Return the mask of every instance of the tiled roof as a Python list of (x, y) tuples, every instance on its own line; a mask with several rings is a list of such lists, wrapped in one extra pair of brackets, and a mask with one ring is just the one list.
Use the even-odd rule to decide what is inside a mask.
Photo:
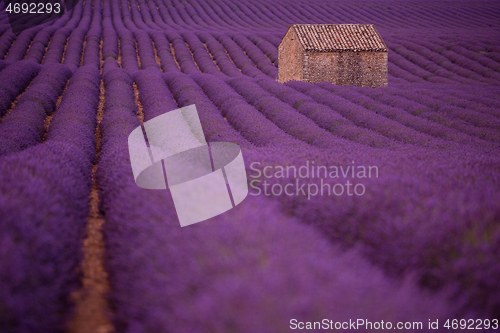
[(339, 51), (387, 51), (387, 48), (381, 37), (372, 24), (296, 24), (291, 26), (295, 29), (300, 42), (304, 47), (306, 51), (328, 52)]

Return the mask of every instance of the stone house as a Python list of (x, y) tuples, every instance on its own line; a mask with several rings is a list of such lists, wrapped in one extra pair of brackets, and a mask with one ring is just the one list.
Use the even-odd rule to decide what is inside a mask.
[(296, 24), (290, 26), (278, 48), (279, 53), (278, 62), (278, 82), (285, 82), (291, 80), (298, 80), (311, 83), (320, 82), (329, 82), (339, 85), (353, 85), (365, 87), (375, 87), (386, 86), (388, 82), (388, 71), (387, 67), (388, 57), (387, 48), (381, 37), (372, 24)]

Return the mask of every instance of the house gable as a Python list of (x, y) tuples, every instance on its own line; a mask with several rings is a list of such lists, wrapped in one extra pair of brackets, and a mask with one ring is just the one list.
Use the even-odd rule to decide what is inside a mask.
[(313, 83), (318, 82), (329, 82), (339, 85), (352, 85), (368, 87), (378, 87), (387, 85), (387, 47), (373, 25), (368, 24), (316, 25), (298, 24), (289, 27), (278, 48), (279, 53), (278, 70), (278, 82), (297, 80)]

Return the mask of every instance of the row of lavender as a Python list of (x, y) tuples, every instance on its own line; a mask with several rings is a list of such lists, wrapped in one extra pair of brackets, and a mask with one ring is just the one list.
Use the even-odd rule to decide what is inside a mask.
[[(98, 104), (100, 76), (99, 69), (99, 44), (101, 37), (100, 6), (88, 4), (83, 11), (83, 19), (75, 21), (81, 25), (67, 23), (66, 28), (58, 28), (54, 36), (86, 36), (86, 51), (83, 65), (66, 66), (54, 61), (40, 66), (36, 61), (28, 60), (13, 63), (0, 73), (3, 82), (9, 82), (2, 86), (7, 106), (27, 86), (26, 91), (17, 98), (15, 106), (5, 114), (6, 108), (2, 109), (0, 160), (0, 286), (1, 302), (0, 325), (3, 332), (62, 332), (72, 315), (73, 303), (71, 295), (81, 286), (80, 264), (83, 258), (82, 245), (87, 221), (92, 167), (95, 162), (95, 143), (96, 111)], [(66, 23), (61, 21), (54, 22), (55, 26)], [(66, 53), (70, 58), (72, 53), (69, 49)]]
[[(57, 112), (52, 119), (44, 144), (32, 145), (36, 141), (41, 141), (40, 131), (30, 133), (28, 126), (32, 124), (40, 130), (44, 109), (34, 112), (39, 106), (33, 103), (24, 115), (18, 114), (17, 121), (22, 122), (10, 132), (32, 147), (0, 158), (0, 193), (1, 228), (0, 278), (2, 311), (0, 315), (1, 326), (6, 328), (6, 332), (55, 332), (61, 329), (71, 312), (69, 294), (78, 287), (80, 278), (77, 268), (82, 258), (81, 250), (88, 210), (88, 200), (91, 184), (90, 175), (95, 156), (94, 139), (95, 115), (98, 99), (99, 69), (89, 66), (83, 66), (72, 77)], [(8, 147), (2, 142), (2, 148), (12, 151), (20, 147), (13, 145), (9, 140)], [(14, 120), (1, 124), (13, 128)]]

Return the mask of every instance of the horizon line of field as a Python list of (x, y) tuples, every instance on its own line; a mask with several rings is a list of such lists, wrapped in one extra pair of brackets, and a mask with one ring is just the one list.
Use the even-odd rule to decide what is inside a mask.
[[(226, 75), (232, 75), (220, 68), (219, 61), (229, 60), (233, 63), (243, 63), (237, 68), (241, 72), (243, 66), (249, 64), (253, 65), (263, 73), (273, 78), (277, 77), (277, 49), (271, 46), (277, 44), (277, 40), (265, 41), (269, 36), (250, 37), (241, 35), (235, 35), (229, 40), (220, 41), (211, 36), (211, 41), (201, 41), (196, 34), (189, 32), (189, 37), (177, 36), (168, 40), (163, 36), (156, 35), (147, 41), (143, 38), (133, 37), (135, 49), (134, 55), (137, 59), (137, 64), (129, 66), (128, 70), (136, 70), (150, 68), (152, 63), (151, 59), (147, 59), (148, 66), (142, 66), (141, 52), (145, 58), (152, 57), (140, 49), (152, 49), (157, 67), (164, 72), (173, 69), (167, 65), (173, 60), (177, 66), (177, 71), (187, 71), (179, 65), (182, 61), (175, 56), (175, 50), (183, 54), (187, 50), (193, 58), (186, 61), (192, 61), (199, 71), (203, 72), (200, 68), (199, 62), (208, 59), (212, 60), (219, 72)], [(490, 73), (489, 71), (500, 72), (500, 55), (496, 49), (490, 52), (482, 51), (471, 52), (461, 45), (448, 46), (445, 48), (434, 41), (427, 42), (427, 47), (420, 49), (414, 47), (410, 49), (398, 43), (394, 43), (388, 39), (390, 54), (389, 61), (389, 74), (395, 78), (402, 78), (409, 82), (429, 80), (429, 77), (443, 78), (447, 82), (471, 83), (468, 79), (472, 76), (475, 81), (489, 82), (483, 80), (482, 76), (498, 79), (498, 75)], [(32, 60), (41, 64), (61, 62), (75, 68), (84, 64), (84, 50), (87, 36), (78, 38), (68, 34), (65, 39), (64, 47), (59, 50), (59, 56), (51, 49), (52, 35), (46, 42), (45, 48), (46, 52), (31, 52), (31, 47), (35, 42), (35, 38), (26, 40), (24, 47), (16, 47), (20, 43), (10, 42), (0, 54), (3, 58), (3, 68), (16, 61), (25, 60)], [(117, 51), (106, 56), (114, 58), (122, 68), (121, 58), (123, 50), (119, 45)], [(70, 62), (66, 58), (67, 49), (70, 44), (77, 47), (77, 52), (72, 52)], [(474, 60), (474, 65), (464, 68), (459, 63)], [(443, 60), (436, 64), (432, 61), (435, 56), (440, 56)], [(441, 71), (436, 74), (436, 68), (431, 71), (424, 68), (431, 66), (437, 67)], [(115, 44), (121, 45), (123, 36), (116, 39)], [(215, 54), (223, 49), (222, 59)], [(170, 55), (159, 51), (159, 47), (163, 51), (170, 49)], [(405, 63), (398, 61), (402, 52)], [(478, 58), (478, 53), (486, 54), (484, 58)], [(218, 43), (212, 47), (208, 47), (207, 43)], [(177, 43), (177, 39), (181, 39), (183, 46)], [(245, 56), (245, 61), (236, 61)], [(51, 56), (49, 61), (45, 60), (47, 55)], [(265, 72), (268, 65), (272, 70)], [(458, 68), (458, 76), (453, 70)], [(410, 57), (407, 51), (413, 51)], [(36, 58), (32, 53), (39, 54)], [(170, 44), (165, 49), (164, 44)], [(12, 54), (15, 48), (16, 55)]]
[[(345, 6), (345, 4), (338, 4), (334, 6), (322, 4), (308, 4), (307, 11), (300, 11), (292, 7), (280, 7), (281, 12), (272, 9), (264, 10), (264, 17), (255, 15), (250, 7), (260, 10), (268, 9), (258, 2), (254, 2), (248, 7), (243, 4), (234, 3), (232, 8), (228, 8), (227, 4), (223, 4), (221, 9), (218, 4), (206, 2), (191, 4), (174, 1), (168, 12), (162, 2), (150, 7), (151, 2), (139, 1), (140, 3), (127, 1), (127, 7), (119, 3), (119, 7), (121, 14), (131, 16), (135, 19), (141, 17), (150, 21), (159, 19), (172, 25), (181, 27), (186, 25), (206, 28), (209, 21), (209, 26), (219, 29), (222, 25), (231, 28), (235, 26), (250, 27), (255, 28), (255, 23), (269, 27), (279, 27), (277, 20), (287, 24), (291, 18), (302, 24), (305, 15), (309, 19), (315, 19), (319, 18), (331, 22), (332, 17), (342, 22), (345, 17), (354, 18), (360, 18), (366, 21), (382, 22), (391, 29), (400, 28), (402, 23), (405, 27), (416, 28), (422, 27), (424, 21), (430, 28), (442, 27), (442, 22), (438, 25), (429, 19), (437, 20), (447, 19), (446, 24), (453, 29), (468, 26), (467, 20), (480, 18), (482, 23), (487, 24), (497, 23), (497, 14), (494, 8), (487, 8), (474, 7), (466, 8), (433, 8), (434, 10), (423, 15), (417, 11), (412, 12), (416, 22), (410, 22), (407, 11), (414, 9), (403, 4), (397, 4), (399, 8), (394, 8), (395, 2), (388, 2), (387, 8), (382, 9), (379, 4), (371, 8), (369, 12), (353, 11), (352, 6)], [(215, 5), (220, 8), (210, 8)], [(211, 15), (207, 15), (207, 8)], [(387, 13), (389, 9), (391, 16)]]
[[(267, 44), (268, 50), (263, 50), (262, 43), (258, 42), (257, 44), (257, 48), (252, 49), (248, 49), (248, 45), (247, 47), (242, 46), (239, 42), (238, 46), (247, 58), (246, 64), (252, 64), (263, 72), (264, 72), (263, 67), (267, 66), (271, 66), (275, 67), (277, 66), (276, 62), (277, 58), (276, 53), (277, 53), (276, 49), (269, 51), (269, 46), (272, 45), (276, 46), (279, 41), (275, 36), (272, 40), (265, 41), (271, 45)], [(449, 68), (444, 68), (445, 73), (438, 73), (437, 75), (424, 69), (420, 69), (421, 73), (417, 72), (419, 68), (416, 70), (410, 66), (407, 66), (407, 64), (401, 64), (398, 60), (395, 64), (390, 58), (390, 62), (393, 64), (392, 67), (396, 66), (396, 68), (400, 69), (405, 73), (409, 73), (408, 78), (405, 78), (405, 75), (398, 75), (400, 71), (390, 68), (390, 74), (395, 77), (400, 78), (401, 77), (407, 81), (412, 81), (432, 78), (433, 76), (442, 77), (449, 81), (447, 77), (451, 76), (453, 81), (461, 82), (465, 83), (467, 80), (463, 81), (461, 78), (457, 78), (457, 74), (453, 73)], [(493, 60), (497, 63), (488, 67), (484, 67), (482, 64), (479, 64), (480, 68), (473, 68), (473, 70), (467, 69), (459, 72), (459, 76), (461, 76), (466, 79), (473, 75), (474, 80), (485, 81), (481, 79), (481, 75), (485, 75), (485, 71), (491, 70), (498, 71), (498, 63), (499, 56), (495, 54)], [(21, 58), (26, 59), (29, 54), (29, 50), (35, 38), (34, 37), (30, 39), (25, 37), (25, 43), (30, 45), (25, 45), (25, 50), (21, 47), (18, 48), (17, 57), (13, 56), (9, 58), (10, 51), (14, 43), (10, 44), (6, 51), (4, 46), (4, 54), (6, 61), (20, 60)], [(158, 54), (158, 48), (154, 40), (149, 39), (149, 42), (144, 41), (143, 38), (139, 38), (136, 36), (132, 36), (135, 44), (144, 44), (142, 48), (136, 47), (135, 52), (138, 64), (141, 63), (140, 57), (141, 49), (148, 49), (152, 47), (155, 51), (154, 50), (155, 54)], [(65, 63), (66, 48), (70, 42), (70, 36), (72, 40), (73, 39), (75, 32), (72, 32), (71, 35), (67, 34), (66, 39), (66, 43), (64, 47), (64, 51), (62, 53), (59, 57), (56, 56), (50, 60), (57, 62), (58, 58), (59, 58), (61, 62)], [(193, 58), (192, 60), (195, 65), (199, 68), (199, 64), (197, 63), (197, 59), (194, 59), (196, 55), (196, 49), (194, 53), (193, 50), (189, 48), (189, 44), (188, 41), (183, 39), (182, 36), (175, 36), (175, 38), (180, 37), (188, 48)], [(135, 31), (140, 30), (134, 22), (130, 22), (128, 27), (123, 26), (123, 23), (120, 28), (127, 30), (130, 34), (130, 31), (137, 32)], [(215, 63), (216, 67), (219, 71), (223, 72), (215, 60), (214, 52), (210, 52), (207, 47), (206, 43), (204, 43), (206, 52), (208, 53), (208, 57), (212, 59)], [(74, 38), (76, 43), (72, 43), (74, 47), (80, 47), (82, 41), (85, 42), (84, 38), (82, 38), (81, 35)], [(165, 71), (165, 66), (161, 66), (162, 54), (164, 58), (168, 55), (162, 52), (159, 56), (160, 63), (155, 64), (161, 69), (159, 70)], [(219, 47), (223, 48), (228, 57), (231, 62), (236, 62), (229, 56), (228, 49), (227, 51), (228, 46), (218, 44)], [(171, 37), (169, 41), (171, 50), (176, 48), (175, 41)], [(86, 14), (89, 15), (91, 14), (92, 6), (86, 6)], [(260, 54), (256, 56), (249, 55), (250, 52), (255, 52), (255, 50), (259, 50)], [(137, 65), (131, 64), (131, 69), (133, 70), (142, 68)], [(276, 75), (276, 71), (273, 67), (273, 73), (264, 73), (272, 77)], [(79, 65), (75, 59), (74, 63), (69, 64), (72, 66), (77, 66)], [(264, 40), (270, 37), (265, 35), (263, 36), (258, 37)], [(46, 48), (47, 49), (52, 39), (52, 35), (49, 41), (47, 41)], [(81, 54), (80, 59), (80, 63), (84, 62), (83, 61), (83, 54)], [(464, 58), (462, 54), (458, 54), (461, 61)], [(98, 11), (99, 7), (95, 5), (94, 11)], [(248, 37), (242, 36), (245, 40), (245, 42), (248, 42)], [(397, 52), (392, 52), (393, 57), (396, 57)], [(93, 22), (95, 17), (94, 14), (96, 13), (92, 13), (92, 20)], [(420, 55), (419, 54), (420, 58), (424, 58), (424, 63), (427, 58)], [(123, 36), (118, 36), (118, 40), (125, 38)], [(115, 59), (119, 59), (119, 55), (114, 55)], [(168, 63), (170, 59), (164, 59), (164, 62)], [(72, 19), (79, 19), (77, 14), (76, 17), (72, 17)], [(174, 58), (176, 63), (179, 63), (178, 59)], [(115, 22), (113, 22), (115, 29), (117, 29)], [(117, 50), (119, 51), (115, 53), (122, 53), (122, 50)], [(149, 43), (153, 45), (146, 45), (143, 43)], [(82, 32), (84, 34), (86, 33), (85, 28)], [(259, 55), (262, 59), (256, 59)], [(453, 58), (449, 62), (453, 64)], [(184, 70), (179, 66), (178, 66), (179, 70)], [(239, 54), (234, 56), (238, 59)], [(79, 36), (80, 43), (78, 43), (78, 38)], [(474, 60), (469, 56), (468, 59)], [(75, 55), (71, 58), (77, 58)], [(242, 67), (238, 66), (240, 71)], [(42, 56), (45, 58), (46, 53)], [(265, 57), (261, 57), (263, 53)], [(415, 77), (421, 78), (417, 80)], [(131, 29), (130, 24), (133, 24)], [(185, 50), (180, 50), (181, 53)], [(137, 18), (133, 15), (135, 20)], [(81, 27), (79, 26), (75, 31)], [(182, 46), (177, 45), (178, 48)], [(251, 43), (254, 44), (255, 40)], [(116, 10), (112, 13), (116, 13)], [(163, 43), (166, 40), (162, 40)], [(235, 45), (229, 45), (231, 47)], [(494, 53), (497, 53), (497, 49)], [(201, 58), (206, 55), (202, 55)], [(151, 64), (151, 61), (147, 62)], [(482, 74), (479, 76), (476, 74)], [(90, 4), (92, 2), (87, 2)], [(105, 17), (103, 21), (104, 24)], [(126, 37), (131, 37), (130, 36), (125, 36)], [(465, 58), (467, 58), (467, 53)], [(109, 26), (106, 27), (109, 29)], [(273, 61), (270, 59), (273, 58)], [(100, 14), (98, 17), (100, 18)], [(235, 38), (233, 35), (233, 39)], [(264, 64), (262, 63), (264, 60)], [(490, 67), (495, 66), (492, 68)], [(88, 24), (87, 27), (88, 30)], [(115, 31), (116, 36), (116, 30)]]

